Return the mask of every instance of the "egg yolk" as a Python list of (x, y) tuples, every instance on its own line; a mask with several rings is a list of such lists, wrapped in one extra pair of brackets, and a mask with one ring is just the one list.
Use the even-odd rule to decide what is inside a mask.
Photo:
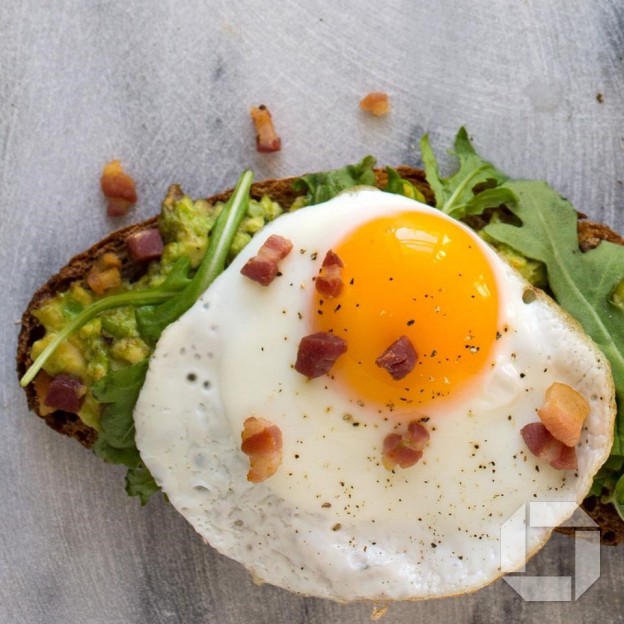
[[(488, 363), (497, 334), (499, 307), (495, 275), (483, 249), (463, 227), (440, 215), (410, 211), (377, 218), (358, 227), (332, 249), (344, 263), (342, 271), (343, 290), (337, 297), (330, 299), (315, 293), (313, 330), (333, 333), (347, 340), (348, 350), (336, 362), (330, 374), (345, 387), (354, 400), (400, 411), (418, 406), (437, 405), (468, 392)], [(414, 369), (402, 379), (394, 380), (386, 369), (378, 367), (375, 360), (402, 335), (408, 337), (418, 354)]]

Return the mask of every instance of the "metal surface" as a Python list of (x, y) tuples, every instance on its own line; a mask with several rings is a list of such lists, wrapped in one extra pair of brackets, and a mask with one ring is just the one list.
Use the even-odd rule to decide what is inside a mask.
[[(624, 151), (624, 10), (617, 0), (524, 1), (520, 0), (346, 2), (245, 0), (135, 2), (25, 0), (3, 2), (0, 8), (0, 246), (1, 339), (0, 534), (0, 622), (95, 623), (137, 622), (308, 623), (369, 622), (371, 604), (342, 605), (293, 595), (269, 586), (257, 587), (242, 568), (206, 547), (171, 507), (159, 500), (142, 509), (123, 492), (123, 472), (101, 462), (74, 442), (57, 435), (28, 412), (14, 373), (14, 355), (19, 317), (33, 291), (72, 256), (116, 227), (105, 215), (97, 180), (104, 161), (120, 157), (138, 182), (140, 203), (124, 223), (154, 214), (169, 182), (179, 182), (194, 197), (231, 187), (241, 169), (251, 165), (258, 179), (330, 168), (373, 153), (382, 164), (419, 164), (417, 141), (426, 130), (440, 153), (449, 146), (458, 126), (466, 125), (480, 152), (514, 177), (544, 177), (585, 212), (624, 230)], [(430, 622), (545, 621), (558, 622), (621, 621), (624, 610), (624, 552), (620, 549), (604, 548), (601, 578), (575, 603), (525, 603), (503, 580), (473, 595), (429, 602), (391, 604), (385, 623)], [(269, 105), (284, 143), (281, 154), (257, 155), (248, 110), (259, 102)], [(557, 536), (528, 568), (543, 575), (569, 573), (573, 560), (570, 540)], [(392, 114), (377, 120), (358, 111), (358, 100), (369, 90), (386, 90), (391, 96)]]

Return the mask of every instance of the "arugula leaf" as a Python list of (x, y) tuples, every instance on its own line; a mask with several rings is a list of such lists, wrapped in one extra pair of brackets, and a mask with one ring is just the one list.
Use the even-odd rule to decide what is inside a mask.
[(603, 465), (595, 476), (589, 495), (599, 497), (603, 503), (614, 503), (614, 491), (620, 478), (624, 472), (624, 456), (611, 455)]
[(100, 435), (96, 440), (92, 447), (93, 452), (104, 461), (111, 464), (123, 465), (129, 468), (136, 468), (141, 462), (139, 453), (137, 447), (119, 449), (113, 446), (109, 443)]
[(172, 292), (176, 292), (184, 289), (190, 282), (191, 260), (186, 256), (182, 256), (175, 261), (165, 278), (158, 288)]
[(456, 134), (453, 153), (458, 157), (459, 169), (447, 178), (441, 178), (436, 158), (431, 147), (428, 135), (424, 135), (421, 140), (421, 151), (427, 180), (434, 193), (437, 207), (447, 214), (459, 219), (469, 215), (480, 214), (485, 208), (494, 207), (513, 202), (514, 198), (507, 190), (501, 191), (497, 187), (509, 178), (478, 155), (472, 145), (466, 131), (463, 127)]
[(131, 467), (136, 467), (140, 461), (135, 442), (135, 431), (132, 412), (147, 372), (148, 360), (146, 359), (136, 364), (110, 372), (92, 386), (94, 398), (105, 405), (100, 422), (101, 428), (94, 449), (99, 456), (112, 463), (121, 463)]
[(624, 522), (624, 476), (620, 476), (614, 487), (613, 492), (613, 496), (611, 501), (619, 515)]
[(374, 186), (376, 181), (373, 169), (376, 163), (376, 159), (369, 155), (354, 165), (348, 165), (342, 168), (329, 171), (307, 174), (295, 180), (292, 187), (297, 191), (306, 191), (306, 205), (312, 205), (324, 202), (334, 197), (342, 191), (360, 185)]
[(426, 199), (420, 190), (413, 185), (410, 181), (403, 178), (400, 175), (396, 170), (390, 167), (386, 167), (387, 181), (386, 187), (382, 190), (392, 193), (402, 195), (426, 204)]
[(165, 327), (178, 318), (189, 309), (225, 267), (228, 251), (238, 228), (247, 211), (249, 203), (249, 192), (253, 178), (252, 171), (246, 171), (240, 177), (230, 198), (219, 215), (210, 234), (207, 250), (194, 276), (178, 294), (161, 304), (144, 306), (136, 311), (138, 329), (143, 338), (153, 343), (157, 341)]
[(160, 491), (160, 487), (156, 483), (153, 477), (147, 468), (142, 464), (139, 466), (129, 469), (126, 476), (126, 491), (129, 496), (138, 496), (142, 506), (146, 505), (152, 495)]
[(488, 208), (497, 208), (504, 205), (508, 208), (515, 204), (516, 198), (509, 188), (502, 186), (501, 187), (491, 188), (485, 190), (478, 193), (463, 206), (454, 208), (450, 214), (457, 218), (462, 218), (457, 215), (463, 216), (480, 215)]
[[(509, 207), (522, 223), (520, 227), (502, 223), (487, 225), (484, 231), (496, 240), (508, 245), (525, 256), (543, 262), (546, 266), (549, 286), (557, 302), (580, 322), (586, 332), (599, 346), (611, 364), (619, 407), (624, 406), (624, 310), (612, 302), (612, 295), (622, 279), (624, 272), (624, 247), (603, 240), (596, 248), (583, 253), (578, 249), (577, 214), (572, 205), (544, 182), (528, 181), (517, 181), (504, 184), (517, 197), (517, 203)], [(624, 456), (624, 418), (619, 409), (616, 425), (616, 433), (612, 453)]]

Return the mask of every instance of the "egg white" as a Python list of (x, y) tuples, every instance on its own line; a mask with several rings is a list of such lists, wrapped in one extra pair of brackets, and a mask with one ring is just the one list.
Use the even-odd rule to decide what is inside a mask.
[[(363, 188), (279, 218), (259, 233), (187, 314), (165, 330), (152, 357), (147, 378), (135, 410), (136, 440), (143, 460), (173, 504), (214, 548), (245, 565), (257, 578), (299, 593), (347, 601), (362, 599), (416, 599), (473, 591), (501, 575), (500, 530), (521, 505), (533, 501), (582, 501), (611, 447), (614, 399), (609, 367), (604, 357), (568, 316), (542, 294), (523, 302), (528, 285), (476, 236), (495, 268), (501, 301), (501, 335), (478, 390), (442, 407), (423, 410), (431, 437), (421, 462), (408, 470), (387, 471), (380, 463), (383, 438), (396, 424), (337, 388), (328, 376), (309, 381), (293, 369), (298, 342), (307, 332), (313, 281), (326, 251), (365, 219), (405, 210), (434, 210), (410, 199)], [(543, 402), (545, 390), (554, 380), (569, 384), (583, 394), (592, 407), (577, 450), (579, 469), (575, 472), (554, 470), (528, 452), (519, 429), (538, 418), (535, 411)], [(244, 419), (253, 415), (267, 418), (279, 426), (283, 436), (283, 462), (276, 474), (259, 485), (247, 482), (248, 459), (239, 448)], [(291, 239), (294, 249), (280, 265), (281, 275), (267, 289), (241, 276), (240, 269), (271, 233)], [(526, 551), (529, 555), (548, 538), (551, 528), (532, 530)], [(518, 559), (505, 562), (507, 570), (524, 564), (523, 548), (517, 548)], [(564, 508), (557, 519), (562, 523), (571, 512)]]

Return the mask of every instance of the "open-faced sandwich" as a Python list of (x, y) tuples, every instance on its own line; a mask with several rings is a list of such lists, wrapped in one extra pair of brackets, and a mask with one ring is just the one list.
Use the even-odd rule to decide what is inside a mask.
[(172, 185), (157, 218), (116, 232), (74, 259), (37, 291), (24, 314), (17, 357), (19, 376), (31, 409), (59, 432), (70, 435), (108, 462), (127, 465), (126, 491), (145, 502), (160, 489), (211, 546), (245, 565), (256, 578), (297, 592), (344, 601), (440, 597), (478, 589), (525, 562), (548, 539), (552, 528), (535, 529), (503, 566), (500, 549), (500, 527), (523, 505), (533, 501), (552, 502), (556, 522), (563, 523), (573, 510), (568, 503), (584, 503), (601, 525), (604, 542), (622, 541), (624, 529), (617, 512), (624, 492), (624, 430), (616, 406), (624, 391), (624, 248), (622, 239), (607, 227), (588, 221), (544, 182), (512, 180), (476, 154), (463, 128), (454, 141), (459, 170), (443, 179), (426, 136), (421, 143), (425, 172), (407, 167), (376, 169), (373, 157), (339, 170), (253, 184), (251, 172), (244, 172), (234, 190), (196, 202)]

